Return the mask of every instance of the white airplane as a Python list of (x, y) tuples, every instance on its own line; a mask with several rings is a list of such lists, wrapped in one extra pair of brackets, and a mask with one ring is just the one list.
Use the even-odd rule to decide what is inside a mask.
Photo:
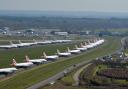
[(19, 44), (14, 44), (17, 45), (19, 47), (25, 47), (34, 45), (38, 44), (34, 42), (32, 43), (22, 43), (19, 39)]
[(71, 40), (53, 40), (52, 43), (62, 43), (71, 42)]
[(35, 39), (32, 40), (34, 41), (28, 44), (33, 45), (37, 45), (39, 43), (35, 42)]
[(43, 44), (51, 44), (53, 42), (49, 40), (46, 40), (41, 43)]
[(71, 40), (51, 40), (39, 41), (34, 40), (35, 43), (40, 44), (45, 44), (58, 43), (62, 43), (67, 42), (71, 42)]
[[(89, 48), (93, 48), (103, 43), (105, 41), (103, 40), (99, 40), (95, 39), (97, 40), (94, 39), (94, 42), (90, 42), (88, 39), (88, 45), (85, 45), (85, 47)], [(85, 42), (85, 44), (86, 44), (86, 43)]]
[(99, 39), (94, 39), (94, 44), (93, 42), (94, 46), (96, 46), (101, 45), (104, 41), (104, 39), (101, 39), (97, 40)]
[(22, 43), (19, 39), (19, 44), (14, 44), (17, 45), (19, 47), (25, 47), (30, 46), (30, 44)]
[(19, 44), (14, 44), (12, 41), (11, 44), (16, 46), (17, 47), (24, 47), (24, 45), (20, 43), (20, 42), (19, 40)]
[(97, 46), (101, 44), (101, 41), (96, 39), (94, 39), (94, 42), (92, 44), (95, 46)]
[(82, 51), (86, 51), (88, 49), (86, 47), (82, 47), (82, 43), (81, 42), (81, 47), (78, 47), (76, 44), (75, 47), (76, 49)]
[(13, 68), (4, 68), (0, 69), (0, 74), (7, 75), (15, 72), (17, 69), (12, 67)]
[(17, 63), (15, 59), (14, 60), (13, 58), (12, 63), (11, 65), (17, 68), (27, 68), (33, 66), (33, 63), (31, 62)]
[(29, 60), (31, 59), (27, 56), (24, 57), (26, 58), (25, 61), (28, 62), (32, 62), (34, 64), (41, 64), (47, 61), (46, 59), (35, 59)]
[(94, 44), (93, 42), (94, 46), (98, 46), (98, 45), (102, 44), (101, 40), (94, 39)]
[(81, 47), (89, 49), (94, 47), (92, 44), (88, 43), (87, 45), (86, 41), (84, 46), (81, 42)]
[(0, 45), (0, 48), (11, 49), (9, 48), (14, 48), (19, 47), (11, 42), (13, 41), (10, 41), (10, 45)]
[(66, 57), (71, 56), (71, 53), (69, 52), (63, 52), (61, 53), (57, 48), (57, 54), (61, 57)]
[(99, 46), (101, 44), (104, 43), (104, 39), (100, 39), (97, 43), (98, 43)]
[(71, 42), (73, 40), (61, 40), (64, 42)]
[(50, 60), (54, 60), (58, 59), (58, 55), (55, 55), (47, 56), (45, 52), (43, 52), (43, 57), (46, 59)]
[(51, 44), (53, 42), (48, 40), (42, 41), (36, 41), (34, 38), (33, 41), (37, 44), (43, 44), (41, 45), (46, 44)]
[(72, 54), (79, 54), (81, 51), (77, 49), (70, 50), (68, 46), (67, 48), (68, 52), (70, 52)]
[(88, 40), (89, 45), (93, 47), (92, 48), (98, 45), (95, 44), (95, 42), (90, 42), (92, 41)]

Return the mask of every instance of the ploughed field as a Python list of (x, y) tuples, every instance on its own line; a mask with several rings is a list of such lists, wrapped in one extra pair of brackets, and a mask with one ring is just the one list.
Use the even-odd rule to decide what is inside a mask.
[(101, 61), (103, 62), (99, 61), (97, 61), (87, 67), (80, 75), (79, 80), (80, 78), (80, 85), (85, 86), (91, 86), (89, 85), (96, 86), (105, 86), (111, 88), (108, 86), (114, 86), (112, 85), (119, 87), (128, 87), (128, 68), (122, 68), (121, 64), (122, 65), (123, 65), (127, 66), (128, 64), (126, 63), (120, 64), (120, 63), (116, 65), (112, 65), (114, 64), (110, 62), (108, 63)]
[(100, 70), (102, 71), (98, 72), (98, 75), (103, 76), (110, 78), (123, 79), (128, 79), (128, 69), (126, 68), (110, 68), (112, 69), (108, 69)]

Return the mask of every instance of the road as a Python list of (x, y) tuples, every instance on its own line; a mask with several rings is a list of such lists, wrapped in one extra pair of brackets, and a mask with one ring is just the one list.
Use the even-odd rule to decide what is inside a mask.
[(78, 86), (79, 82), (79, 76), (82, 71), (90, 65), (93, 63), (88, 63), (88, 64), (79, 69), (73, 76), (74, 81), (75, 79), (75, 84), (72, 85), (74, 86)]
[[(74, 70), (75, 69), (79, 68), (80, 67), (91, 63), (93, 61), (91, 60), (86, 61), (88, 60), (84, 61), (84, 62), (73, 65), (71, 67), (67, 68), (61, 72), (45, 80), (31, 86), (26, 89), (37, 89), (51, 83), (51, 84), (55, 82), (57, 80), (63, 77), (67, 74)], [(117, 52), (118, 52), (123, 48), (121, 48), (116, 51)], [(100, 58), (104, 57), (102, 56), (100, 57), (98, 58)], [(122, 39), (121, 42), (122, 44)], [(114, 51), (114, 53), (115, 53), (115, 52)], [(112, 52), (112, 54), (113, 54), (113, 53)]]
[(128, 37), (125, 37), (121, 39), (122, 48), (121, 49), (122, 51), (126, 48), (127, 44), (126, 43), (126, 39), (128, 39)]
[(61, 72), (49, 78), (34, 85), (26, 89), (37, 89), (46, 85), (50, 83), (53, 83), (57, 80), (63, 77), (67, 74), (71, 72), (72, 70), (77, 69), (77, 68), (87, 64), (91, 62), (93, 60), (87, 60), (89, 61), (85, 61), (81, 63), (74, 65), (70, 66), (72, 67), (67, 68)]

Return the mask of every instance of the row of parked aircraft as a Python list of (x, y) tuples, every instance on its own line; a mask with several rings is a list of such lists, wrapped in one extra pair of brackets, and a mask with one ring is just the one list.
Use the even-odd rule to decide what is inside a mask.
[(11, 40), (9, 45), (0, 45), (0, 49), (1, 48), (9, 49), (12, 48), (25, 47), (39, 44), (41, 45), (48, 44), (58, 43), (62, 43), (71, 42), (71, 40), (53, 40), (39, 41), (33, 40), (33, 42), (29, 43), (24, 43), (19, 40), (19, 43), (18, 44), (14, 44)]
[(89, 39), (87, 43), (85, 41), (84, 45), (82, 42), (80, 45), (80, 46), (79, 48), (76, 44), (75, 47), (75, 48), (71, 50), (70, 51), (69, 47), (67, 47), (67, 51), (65, 52), (60, 52), (57, 48), (57, 53), (58, 54), (54, 55), (47, 56), (45, 52), (43, 52), (43, 58), (39, 59), (31, 59), (27, 56), (25, 56), (25, 62), (21, 63), (17, 63), (15, 59), (12, 60), (12, 64), (10, 64), (14, 67), (10, 68), (6, 68), (0, 69), (0, 74), (5, 74), (6, 75), (14, 72), (20, 68), (26, 68), (30, 67), (34, 65), (45, 63), (48, 61), (53, 61), (59, 58), (60, 57), (68, 57), (72, 55), (73, 54), (78, 54), (89, 49), (96, 47), (99, 45), (103, 44), (104, 40), (105, 39), (101, 39), (97, 40), (94, 40), (94, 42), (90, 42)]

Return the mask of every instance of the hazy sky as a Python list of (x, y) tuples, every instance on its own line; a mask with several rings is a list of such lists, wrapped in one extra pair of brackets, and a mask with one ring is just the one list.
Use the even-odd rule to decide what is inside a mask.
[(100, 11), (109, 12), (128, 12), (128, 0), (0, 0), (0, 10), (36, 10), (55, 11), (53, 10), (60, 11), (98, 11), (102, 12)]

